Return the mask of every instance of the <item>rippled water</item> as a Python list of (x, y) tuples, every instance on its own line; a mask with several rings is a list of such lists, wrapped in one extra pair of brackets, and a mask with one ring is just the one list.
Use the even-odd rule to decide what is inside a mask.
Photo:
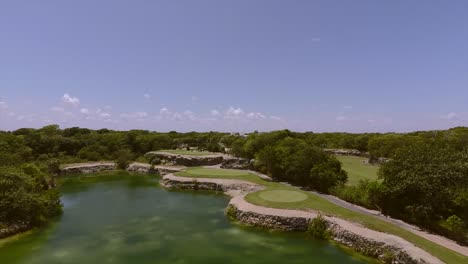
[(45, 263), (49, 264), (86, 263), (130, 263), (135, 264), (152, 263), (191, 263), (283, 263), (365, 263), (326, 242), (306, 238), (303, 234), (293, 233), (271, 232), (254, 228), (246, 228), (228, 221), (223, 212), (228, 202), (228, 197), (205, 193), (181, 192), (169, 192), (157, 186), (157, 179), (153, 176), (133, 176), (121, 173), (120, 175), (95, 177), (65, 182), (62, 187), (64, 210), (64, 214), (50, 226), (0, 248), (0, 264), (15, 263), (28, 264)]

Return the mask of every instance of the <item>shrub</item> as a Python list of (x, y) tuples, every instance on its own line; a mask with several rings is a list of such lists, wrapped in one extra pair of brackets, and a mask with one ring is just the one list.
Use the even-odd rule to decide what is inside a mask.
[(316, 238), (321, 239), (327, 239), (329, 238), (329, 234), (327, 230), (327, 225), (326, 221), (320, 213), (318, 216), (311, 220), (308, 226), (307, 233), (309, 235)]
[(228, 217), (232, 220), (236, 219), (237, 210), (234, 206), (230, 205), (226, 208), (225, 212)]
[(115, 162), (117, 163), (117, 167), (120, 169), (126, 169), (128, 166), (132, 158), (132, 154), (130, 150), (126, 149), (122, 149), (124, 150), (120, 150), (115, 154), (116, 158)]
[(347, 180), (347, 173), (341, 168), (341, 164), (337, 159), (333, 157), (329, 157), (326, 161), (320, 163), (313, 166), (313, 167), (310, 171), (310, 183), (311, 187), (319, 191), (323, 192), (328, 193), (332, 187), (339, 185), (343, 185)]

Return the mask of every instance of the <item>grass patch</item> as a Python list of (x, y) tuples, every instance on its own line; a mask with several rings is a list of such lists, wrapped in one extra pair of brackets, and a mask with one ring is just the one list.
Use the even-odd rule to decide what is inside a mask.
[[(245, 199), (250, 203), (267, 207), (286, 209), (312, 210), (319, 211), (326, 215), (331, 215), (354, 222), (359, 223), (368, 228), (398, 236), (414, 244), (432, 254), (447, 263), (468, 263), (468, 257), (462, 255), (439, 245), (399, 227), (381, 220), (377, 218), (352, 211), (337, 205), (315, 194), (301, 191), (295, 188), (276, 182), (265, 181), (256, 175), (246, 172), (241, 174), (236, 171), (235, 177), (225, 169), (190, 168), (182, 172), (176, 173), (177, 176), (200, 178), (219, 178), (243, 180), (267, 186), (266, 190), (248, 194)], [(273, 190), (287, 190), (301, 193), (307, 196), (306, 200), (290, 202), (281, 202), (272, 200), (264, 199), (262, 192), (270, 191)], [(204, 175), (203, 172), (209, 172)]]
[(159, 153), (163, 152), (172, 154), (181, 155), (199, 156), (203, 156), (217, 154), (217, 153), (210, 152), (206, 151), (195, 151), (183, 149), (171, 149), (167, 150), (163, 150), (155, 151), (155, 153)]
[(271, 201), (274, 202), (287, 202), (285, 203), (293, 202), (297, 202), (302, 201), (308, 199), (308, 197), (305, 193), (297, 191), (287, 190), (267, 190), (259, 192), (259, 197), (265, 200)]
[(377, 173), (380, 166), (373, 165), (366, 163), (367, 159), (363, 157), (349, 156), (339, 156), (339, 155), (335, 157), (342, 163), (342, 167), (348, 174), (348, 180), (347, 185), (357, 185), (358, 181), (366, 179), (373, 180), (377, 179)]

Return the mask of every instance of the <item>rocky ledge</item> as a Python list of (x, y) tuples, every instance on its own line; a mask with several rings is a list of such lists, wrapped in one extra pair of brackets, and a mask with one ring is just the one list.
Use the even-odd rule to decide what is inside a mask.
[[(117, 169), (117, 164), (114, 162), (91, 162), (89, 163), (81, 163), (64, 165), (61, 170), (61, 175), (70, 174), (86, 174), (93, 173), (101, 171), (111, 171)], [(134, 162), (129, 165), (126, 170), (130, 172), (147, 173), (151, 173), (163, 175), (182, 171), (186, 167), (180, 166), (153, 166), (149, 164), (143, 163)]]
[(353, 156), (368, 157), (369, 157), (369, 153), (360, 151), (355, 149), (324, 149), (324, 152), (335, 155)]
[(0, 239), (3, 238), (17, 234), (28, 230), (32, 228), (30, 225), (26, 224), (14, 224), (16, 225), (11, 225), (5, 228), (0, 229)]
[[(399, 263), (420, 264), (425, 263), (437, 264), (444, 263), (434, 256), (399, 237), (389, 234), (372, 230), (355, 223), (350, 222), (339, 218), (328, 216), (323, 216), (327, 226), (327, 232), (331, 239), (364, 255), (377, 258), (386, 263), (390, 263), (395, 264)], [(307, 231), (310, 221), (319, 215), (315, 212), (305, 212), (305, 211), (268, 208), (251, 204), (244, 200), (244, 196), (239, 196), (232, 198), (226, 210), (230, 217), (234, 218), (240, 222), (250, 225), (271, 229), (276, 229), (288, 231)]]
[(64, 174), (79, 174), (77, 173), (84, 174), (93, 173), (101, 171), (110, 170), (114, 170), (118, 167), (117, 166), (115, 162), (93, 162), (89, 163), (81, 163), (64, 165), (61, 169), (61, 173)]
[[(167, 174), (161, 180), (161, 185), (170, 189), (181, 189), (222, 191), (233, 197), (230, 201), (226, 211), (229, 216), (242, 223), (269, 229), (275, 229), (287, 231), (305, 231), (309, 228), (310, 221), (318, 216), (317, 212), (269, 208), (252, 204), (244, 200), (245, 194), (263, 189), (263, 186), (244, 181), (223, 179), (199, 178), (179, 177), (172, 174)], [(399, 237), (389, 234), (372, 230), (355, 223), (331, 216), (323, 216), (327, 226), (327, 232), (331, 239), (364, 255), (377, 258), (386, 263), (398, 264), (399, 263), (420, 264), (424, 263), (429, 264), (439, 264), (443, 263), (442, 261), (411, 243)]]
[(205, 166), (216, 165), (222, 163), (224, 154), (215, 154), (199, 156), (185, 155), (176, 154), (164, 152), (150, 152), (145, 155), (152, 155), (158, 158), (162, 164), (173, 166)]
[(127, 168), (127, 171), (131, 172), (146, 173), (153, 173), (163, 175), (174, 173), (182, 171), (185, 167), (181, 166), (177, 167), (173, 166), (154, 166), (149, 164), (143, 163), (133, 162), (135, 163), (131, 163)]
[(171, 189), (198, 190), (218, 191), (222, 192), (233, 197), (252, 192), (257, 191), (264, 189), (264, 186), (241, 180), (225, 179), (196, 178), (182, 177), (176, 176), (172, 174), (164, 175), (160, 181), (160, 185), (166, 188)]
[(225, 156), (222, 162), (220, 167), (226, 169), (234, 169), (245, 170), (249, 170), (253, 169), (253, 162), (250, 161), (250, 160), (242, 158), (238, 158), (230, 156)]

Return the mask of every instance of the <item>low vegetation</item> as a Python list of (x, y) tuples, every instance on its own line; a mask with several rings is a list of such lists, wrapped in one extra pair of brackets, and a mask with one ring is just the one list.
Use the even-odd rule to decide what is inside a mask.
[(61, 213), (62, 208), (58, 191), (53, 188), (55, 184), (54, 181), (47, 172), (42, 170), (34, 165), (28, 164), (20, 167), (0, 167), (0, 225), (5, 227), (19, 225), (24, 225), (30, 227), (38, 226), (44, 224), (51, 218)]
[(310, 221), (308, 228), (306, 232), (309, 235), (315, 238), (322, 239), (328, 239), (329, 235), (327, 231), (327, 224), (325, 220), (321, 214), (318, 215), (318, 216)]

